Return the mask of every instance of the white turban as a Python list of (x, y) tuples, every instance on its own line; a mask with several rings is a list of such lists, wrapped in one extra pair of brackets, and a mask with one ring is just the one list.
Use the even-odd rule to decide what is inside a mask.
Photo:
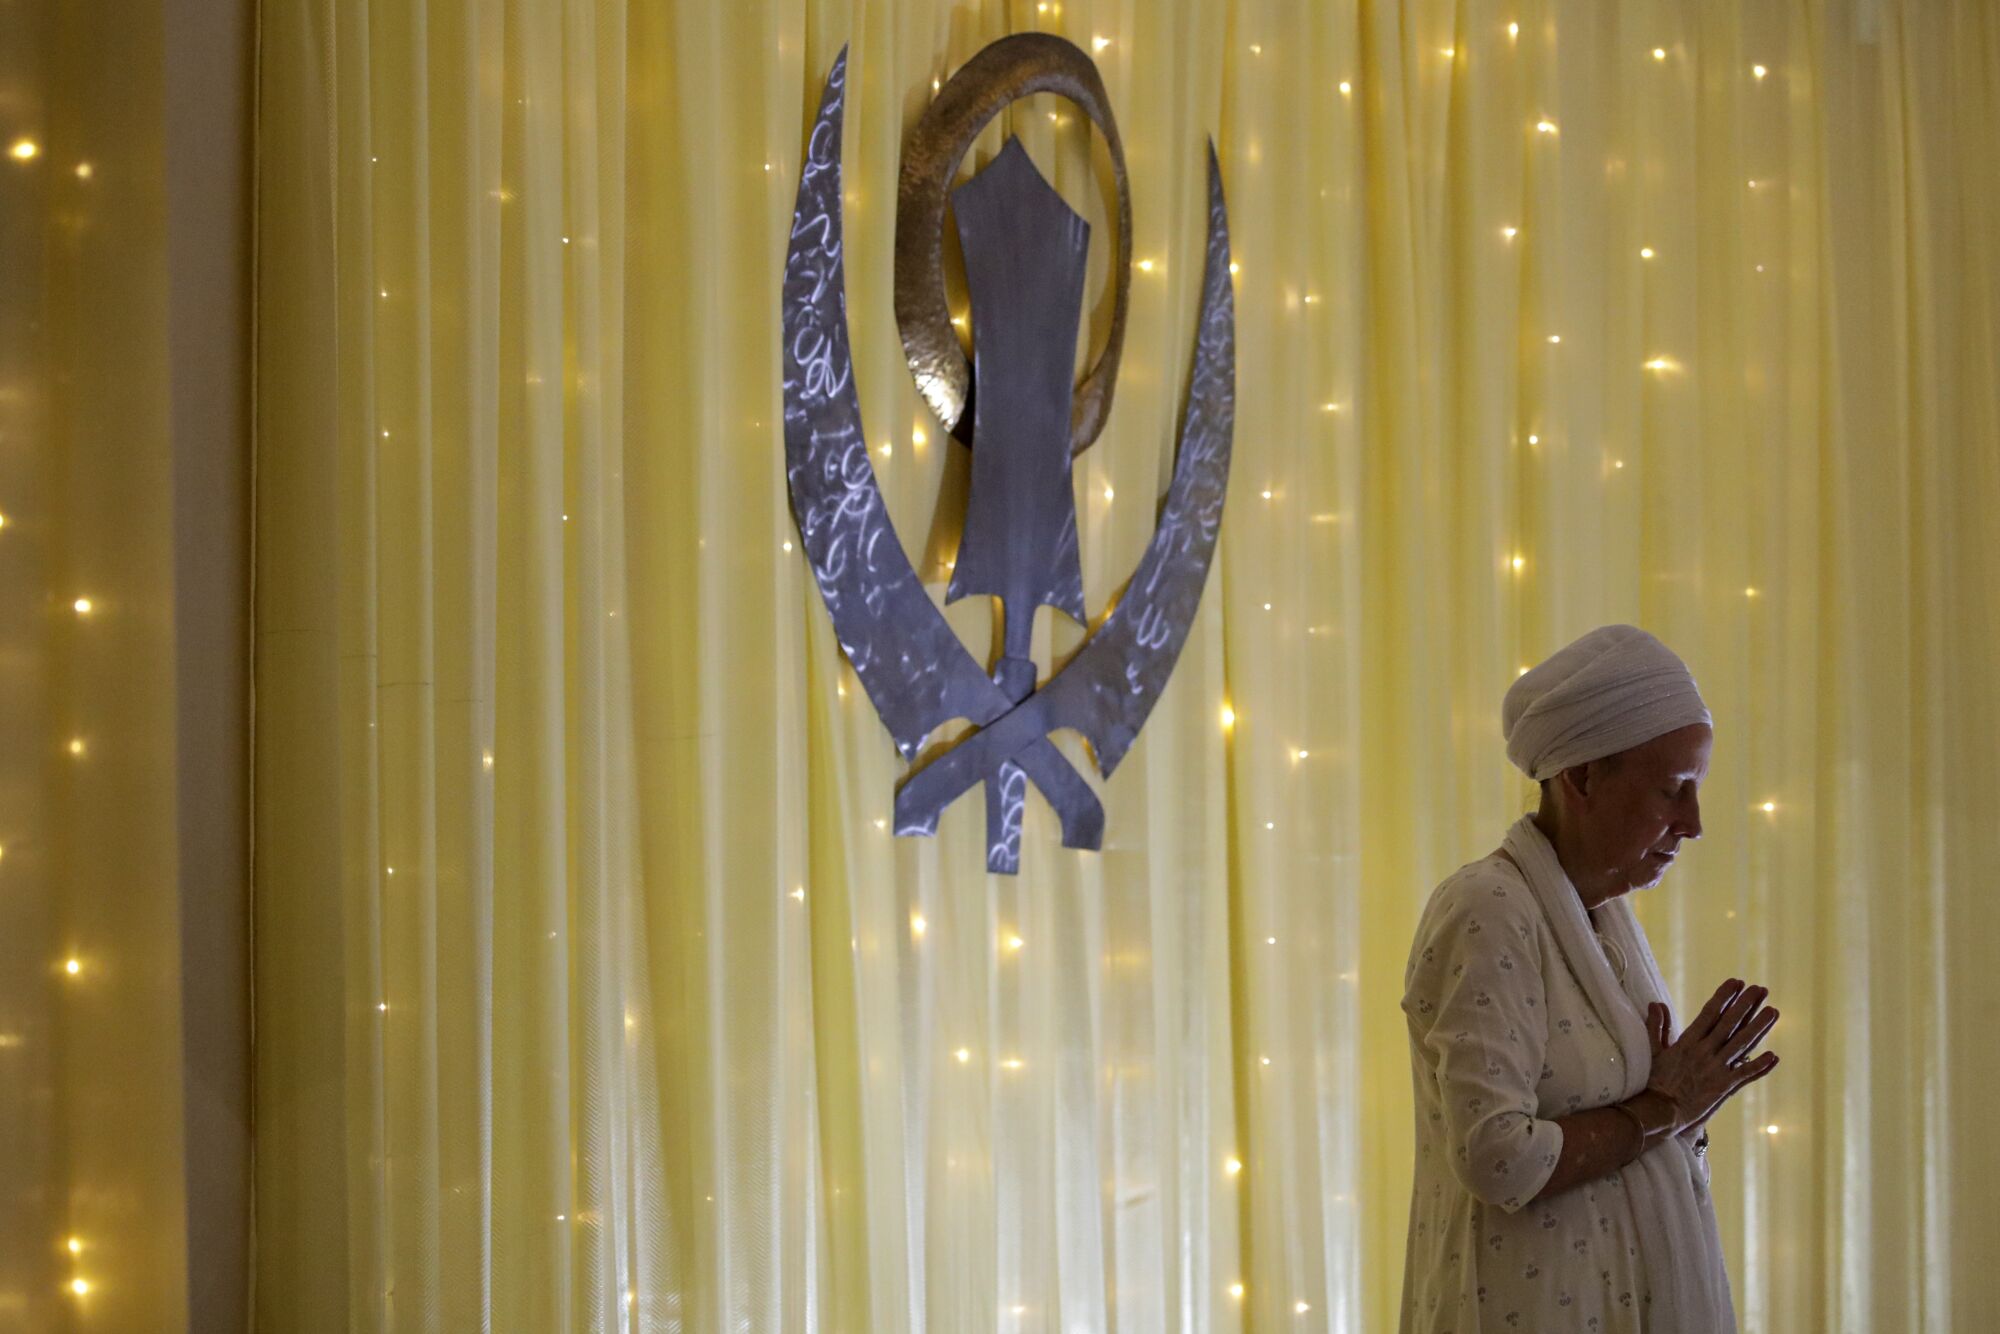
[(1502, 724), (1509, 759), (1533, 780), (1542, 781), (1578, 764), (1620, 752), (1682, 727), (1713, 722), (1687, 666), (1672, 650), (1646, 631), (1627, 625), (1609, 625), (1590, 631), (1517, 679), (1507, 693), (1502, 706)]

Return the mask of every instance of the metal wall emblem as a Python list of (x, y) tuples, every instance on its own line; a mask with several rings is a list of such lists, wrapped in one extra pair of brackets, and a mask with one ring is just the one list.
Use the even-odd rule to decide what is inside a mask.
[[(1107, 779), (1130, 748), (1165, 685), (1192, 624), (1219, 534), (1230, 460), (1234, 394), (1234, 332), (1226, 212), (1213, 143), (1208, 150), (1209, 219), (1200, 317), (1175, 469), (1152, 540), (1108, 619), (1049, 681), (1040, 684), (1028, 647), (1035, 608), (1046, 603), (1085, 624), (1070, 461), (1093, 442), (1107, 419), (1123, 340), (1130, 266), (1130, 206), (1121, 145), (1098, 72), (1080, 48), (1047, 34), (1021, 34), (990, 44), (946, 82), (916, 127), (902, 163), (896, 238), (896, 312), (907, 357), (920, 390), (943, 424), (974, 451), (964, 533), (946, 599), (983, 593), (1002, 602), (1002, 641), (990, 672), (968, 652), (924, 590), (893, 529), (866, 448), (846, 326), (842, 256), (841, 155), (846, 50), (831, 68), (802, 168), (783, 287), (783, 365), (787, 479), (804, 547), (843, 650), (911, 770), (897, 789), (894, 830), (900, 835), (932, 835), (943, 808), (978, 783), (986, 789), (988, 870), (1016, 873), (1027, 788), (1032, 783), (1057, 811), (1066, 847), (1100, 848), (1105, 815), (1093, 789), (1048, 739), (1059, 728), (1081, 732)], [(973, 362), (968, 365), (948, 318), (941, 267), (945, 188), (979, 130), (1013, 99), (1052, 90), (1078, 104), (1108, 140), (1118, 191), (1114, 316), (1106, 347), (1074, 393), (1071, 384), (1089, 228), (1041, 177), (1013, 138), (986, 169), (951, 193), (971, 300)], [(954, 745), (924, 758), (926, 738), (957, 717), (977, 727)]]

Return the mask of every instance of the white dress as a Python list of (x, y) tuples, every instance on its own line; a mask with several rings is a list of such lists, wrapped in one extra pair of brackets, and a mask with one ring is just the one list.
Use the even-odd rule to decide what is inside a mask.
[[(1492, 1330), (1613, 1332), (1669, 1329), (1680, 1321), (1660, 1319), (1674, 1293), (1656, 1310), (1639, 1218), (1657, 1216), (1662, 1177), (1680, 1238), (1694, 1236), (1705, 1255), (1677, 1255), (1674, 1267), (1698, 1269), (1696, 1288), (1713, 1293), (1700, 1320), (1703, 1331), (1735, 1327), (1709, 1198), (1706, 1161), (1677, 1140), (1658, 1146), (1630, 1167), (1543, 1199), (1533, 1199), (1557, 1163), (1563, 1135), (1554, 1118), (1620, 1101), (1647, 1073), (1627, 1071), (1629, 1055), (1573, 970), (1535, 892), (1519, 870), (1498, 856), (1462, 867), (1435, 890), (1420, 921), (1406, 974), (1405, 1009), (1412, 1052), (1416, 1154), (1401, 1325), (1404, 1333), (1461, 1334)], [(1639, 973), (1613, 944), (1602, 984), (1615, 976), (1642, 1015), (1646, 1006), (1632, 979)], [(1644, 1208), (1628, 1197), (1628, 1174), (1645, 1164)], [(1654, 1274), (1664, 1245), (1655, 1237)], [(1588, 923), (1578, 899), (1574, 915)]]

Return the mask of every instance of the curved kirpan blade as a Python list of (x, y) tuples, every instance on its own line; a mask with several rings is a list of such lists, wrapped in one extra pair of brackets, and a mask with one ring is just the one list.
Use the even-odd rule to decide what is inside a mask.
[[(987, 724), (1013, 705), (973, 659), (918, 581), (889, 518), (866, 448), (845, 318), (841, 178), (841, 146), (846, 49), (831, 69), (802, 167), (783, 286), (783, 385), (788, 484), (803, 543), (841, 647), (906, 761), (914, 759), (930, 732), (955, 717)], [(1096, 848), (1101, 844), (1103, 812), (1091, 788), (1045, 737), (1016, 760), (1057, 809), (1066, 846)], [(934, 833), (936, 812), (927, 819), (897, 822), (897, 834)]]
[(1107, 778), (1128, 751), (1163, 690), (1191, 628), (1219, 534), (1232, 451), (1235, 351), (1227, 217), (1219, 167), (1212, 142), (1209, 146), (1209, 224), (1203, 294), (1194, 359), (1174, 476), (1153, 538), (1114, 613), (1055, 678), (1008, 714), (911, 775), (898, 794), (897, 817), (915, 820), (946, 805), (1008, 758), (1060, 728), (1072, 728), (1090, 739), (1101, 771)]

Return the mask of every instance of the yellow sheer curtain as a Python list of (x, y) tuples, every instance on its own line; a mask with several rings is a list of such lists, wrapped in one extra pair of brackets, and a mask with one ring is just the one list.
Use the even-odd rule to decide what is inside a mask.
[[(257, 1054), (258, 1315), (268, 1329), (1384, 1330), (1395, 1323), (1412, 1146), (1400, 978), (1418, 906), (1439, 876), (1488, 849), (1529, 797), (1498, 745), (1498, 698), (1519, 668), (1599, 621), (1640, 620), (1690, 659), (1720, 719), (1706, 838), (1641, 912), (1684, 1006), (1732, 972), (1772, 983), (1786, 1065), (1716, 1122), (1717, 1194), (1746, 1330), (1965, 1328), (1994, 1300), (1997, 1051), (1988, 1040), (2000, 780), (2000, 186), (2000, 19), (1976, 0), (1683, 7), (1617, 3), (693, 3), (266, 0), (260, 61)], [(894, 186), (902, 137), (939, 80), (990, 39), (1033, 27), (1067, 34), (1104, 70), (1132, 169), (1139, 269), (1117, 410), (1076, 473), (1088, 599), (1101, 608), (1144, 548), (1170, 467), (1196, 303), (1204, 137), (1220, 147), (1239, 271), (1236, 459), (1222, 553), (1171, 689), (1105, 796), (1105, 852), (1068, 853), (1033, 805), (1018, 879), (983, 874), (979, 802), (960, 801), (931, 842), (889, 836), (895, 752), (844, 665), (795, 542), (782, 469), (777, 298), (803, 133), (834, 53), (851, 43), (846, 168), (848, 310), (875, 467), (918, 571), (941, 597), (966, 460), (923, 411), (901, 359), (890, 305)], [(1057, 101), (1019, 104), (973, 156), (1014, 132), (1104, 239), (1109, 229), (1086, 126)], [(963, 605), (950, 618), (982, 652), (990, 618)], [(1074, 627), (1039, 627), (1039, 652), (1066, 652)]]
[(0, 5), (0, 1331), (161, 1330), (185, 1325), (188, 1297), (184, 1177), (172, 458), (170, 420), (162, 7), (87, 1), (68, 5)]

